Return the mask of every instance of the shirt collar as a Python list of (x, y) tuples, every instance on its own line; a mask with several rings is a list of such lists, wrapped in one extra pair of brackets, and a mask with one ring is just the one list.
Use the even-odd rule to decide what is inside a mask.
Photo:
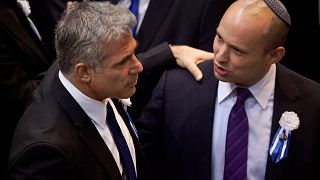
[(89, 97), (84, 94), (78, 89), (65, 77), (61, 71), (59, 71), (59, 78), (63, 85), (71, 95), (81, 107), (90, 118), (91, 119), (96, 123), (103, 128), (106, 128), (107, 124), (106, 123), (106, 106), (108, 102), (107, 101), (112, 99), (108, 98), (102, 101), (98, 101), (93, 99)]
[[(269, 100), (274, 94), (275, 81), (276, 71), (276, 65), (272, 64), (270, 68), (264, 77), (256, 83), (248, 88), (261, 107), (261, 108), (265, 109)], [(218, 93), (217, 97), (218, 103), (220, 103), (226, 99), (230, 97), (230, 95), (237, 86), (233, 83), (219, 81), (218, 88)]]

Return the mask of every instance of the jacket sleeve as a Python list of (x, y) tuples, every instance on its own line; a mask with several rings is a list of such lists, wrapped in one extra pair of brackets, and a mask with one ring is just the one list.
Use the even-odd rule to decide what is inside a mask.
[(165, 42), (143, 53), (138, 54), (137, 56), (143, 66), (143, 72), (139, 74), (139, 76), (136, 93), (131, 98), (132, 103), (132, 107), (129, 108), (129, 112), (133, 120), (136, 120), (140, 116), (142, 111), (150, 99), (153, 90), (159, 80), (162, 73), (166, 70), (172, 68), (177, 67), (176, 62), (173, 55), (169, 45), (167, 42)]

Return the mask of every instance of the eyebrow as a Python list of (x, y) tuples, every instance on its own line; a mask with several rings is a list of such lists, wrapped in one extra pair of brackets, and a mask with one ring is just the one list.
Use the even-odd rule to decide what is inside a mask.
[(115, 67), (123, 64), (130, 59), (130, 57), (135, 53), (131, 53), (123, 57), (120, 61), (115, 63), (113, 66)]

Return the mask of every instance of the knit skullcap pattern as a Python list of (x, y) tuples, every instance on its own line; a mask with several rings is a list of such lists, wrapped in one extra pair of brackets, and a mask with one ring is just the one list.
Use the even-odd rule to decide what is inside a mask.
[(291, 26), (291, 19), (289, 14), (287, 10), (283, 4), (278, 0), (264, 0), (264, 1), (275, 14), (283, 21), (289, 26)]

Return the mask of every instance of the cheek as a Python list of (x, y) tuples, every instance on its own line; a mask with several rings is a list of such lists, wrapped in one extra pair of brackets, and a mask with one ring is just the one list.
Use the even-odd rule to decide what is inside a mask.
[(99, 88), (100, 93), (107, 92), (109, 92), (110, 87), (112, 87), (113, 81), (112, 82), (112, 77), (106, 76), (102, 76), (104, 77), (100, 77), (96, 82), (96, 86), (98, 90)]
[(112, 88), (116, 89), (121, 90), (122, 87), (123, 89), (128, 81), (128, 72), (122, 71), (120, 72), (110, 74), (110, 76), (108, 78), (108, 82), (107, 82), (111, 87)]
[(103, 88), (106, 89), (113, 91), (122, 91), (130, 81), (129, 70), (129, 68), (123, 67), (123, 69), (119, 70), (113, 70), (111, 73), (111, 71), (104, 75), (104, 76), (105, 77), (100, 79), (100, 83), (103, 84)]
[(213, 52), (215, 52), (215, 54), (218, 50), (218, 43), (216, 41), (216, 37), (213, 42)]
[(249, 61), (247, 58), (246, 60), (240, 61), (238, 61), (232, 65), (236, 73), (241, 76), (248, 77), (248, 78), (255, 75), (253, 74), (257, 74), (257, 72), (261, 71), (261, 64), (258, 63), (253, 61)]
[(248, 74), (252, 71), (254, 64), (250, 63), (247, 59), (243, 59), (238, 57), (234, 55), (230, 55), (229, 62), (229, 67), (232, 72), (237, 75), (242, 76), (244, 74)]

